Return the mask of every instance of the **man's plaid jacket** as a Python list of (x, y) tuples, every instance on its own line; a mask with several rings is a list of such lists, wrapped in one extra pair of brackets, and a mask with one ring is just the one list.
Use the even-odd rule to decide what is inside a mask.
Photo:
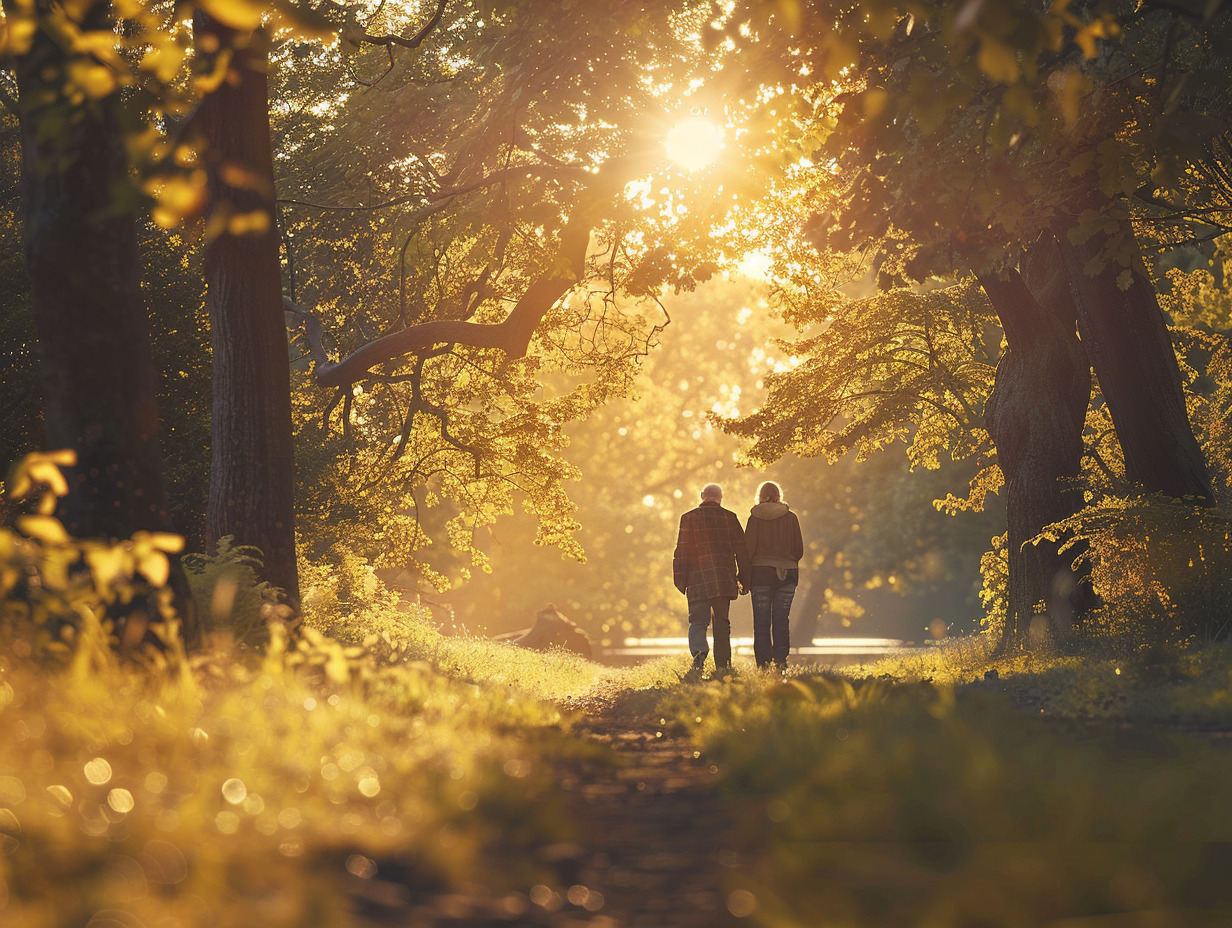
[(746, 583), (749, 570), (749, 560), (742, 527), (735, 513), (723, 508), (718, 502), (707, 500), (681, 517), (678, 539), (673, 558), (673, 577), (676, 588), (682, 592), (690, 589), (700, 591), (708, 598), (724, 597), (735, 600), (738, 595), (737, 579)]

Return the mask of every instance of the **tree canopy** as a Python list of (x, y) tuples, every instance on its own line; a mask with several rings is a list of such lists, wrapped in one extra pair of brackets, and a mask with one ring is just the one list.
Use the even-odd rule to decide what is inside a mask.
[[(1132, 486), (1213, 501), (1208, 467), (1222, 478), (1222, 457), (1210, 450), (1226, 419), (1218, 333), (1168, 334), (1159, 302), (1200, 319), (1204, 282), (1163, 273), (1210, 258), (1218, 282), (1217, 239), (1227, 229), (1227, 12), (1224, 4), (825, 2), (692, 2), (663, 7), (567, 0), (325, 4), (90, 5), (84, 12), (14, 1), (5, 5), (4, 53), (29, 86), (6, 85), (5, 100), (27, 127), (53, 97), (67, 114), (107, 111), (107, 130), (125, 145), (111, 172), (129, 213), (175, 233), (142, 251), (155, 308), (154, 342), (176, 353), (177, 376), (195, 383), (204, 369), (194, 295), (159, 288), (160, 266), (181, 248), (180, 274), (204, 258), (216, 338), (224, 309), (249, 317), (209, 265), (227, 239), (232, 270), (264, 240), (281, 262), (261, 278), (287, 311), (300, 551), (410, 569), (442, 588), (486, 564), (479, 538), (517, 504), (536, 516), (537, 540), (580, 558), (568, 426), (638, 389), (637, 378), (666, 325), (687, 324), (670, 301), (756, 253), (765, 259), (776, 311), (800, 333), (779, 346), (802, 362), (767, 378), (767, 402), (723, 426), (750, 441), (750, 460), (763, 466), (787, 454), (859, 460), (902, 440), (915, 467), (971, 458), (974, 482), (945, 492), (944, 509), (979, 508), (990, 491), (1035, 503), (1011, 510), (1010, 559), (1042, 528), (1082, 507), (1081, 492), (1055, 484), (1082, 474), (1088, 496)], [(225, 138), (258, 135), (215, 106), (268, 56), (270, 160), (256, 169), (226, 151)], [(221, 413), (228, 400), (285, 391), (281, 385), (243, 386), (228, 373), (214, 384), (214, 470), (233, 458)], [(1073, 408), (1064, 432), (1046, 438), (1005, 415), (1010, 397), (1048, 409)], [(206, 416), (163, 376), (164, 419), (183, 435), (201, 435)], [(276, 451), (279, 464), (241, 465), (239, 490), (214, 489), (216, 498), (258, 497), (267, 468), (290, 474), (290, 451)], [(56, 73), (27, 68), (36, 37), (62, 56)], [(216, 373), (229, 350), (255, 340), (229, 334), (211, 350)], [(40, 143), (72, 145), (49, 121)], [(1044, 377), (1041, 351), (1070, 373)], [(243, 428), (284, 434), (281, 423)], [(278, 308), (263, 298), (265, 327)]]

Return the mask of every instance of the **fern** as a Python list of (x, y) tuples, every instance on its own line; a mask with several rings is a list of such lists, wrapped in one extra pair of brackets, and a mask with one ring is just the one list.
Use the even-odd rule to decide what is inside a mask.
[(281, 591), (258, 577), (263, 564), (259, 548), (233, 544), (233, 536), (226, 536), (218, 540), (215, 555), (190, 554), (182, 558), (203, 632), (230, 635), (240, 649), (256, 649), (268, 644), (270, 619), (290, 617), (285, 607), (278, 605)]

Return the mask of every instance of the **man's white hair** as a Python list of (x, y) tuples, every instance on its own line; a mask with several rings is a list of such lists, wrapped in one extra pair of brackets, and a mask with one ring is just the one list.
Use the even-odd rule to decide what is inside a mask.
[(717, 484), (711, 483), (703, 487), (700, 494), (701, 500), (712, 500), (721, 502), (723, 494), (722, 488)]

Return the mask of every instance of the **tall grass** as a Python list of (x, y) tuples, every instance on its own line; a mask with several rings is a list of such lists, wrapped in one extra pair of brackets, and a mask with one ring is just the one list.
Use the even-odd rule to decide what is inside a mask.
[(250, 667), (221, 651), (152, 674), (102, 653), (57, 672), (4, 651), (0, 667), (0, 922), (25, 928), (79, 925), (108, 910), (135, 924), (337, 926), (351, 923), (344, 885), (389, 871), (412, 875), (415, 886), (443, 888), (476, 876), (487, 848), (524, 863), (504, 873), (510, 886), (523, 885), (547, 869), (530, 850), (569, 837), (572, 830), (554, 796), (549, 762), (560, 713), (550, 706), (446, 676), (420, 661), (385, 667), (346, 653), (326, 639), (293, 643), (278, 631), (260, 666)]
[[(1232, 893), (1226, 880), (1232, 831), (1232, 758), (1226, 750), (1161, 730), (1088, 727), (1022, 712), (982, 686), (965, 688), (817, 675), (778, 683), (755, 680), (679, 691), (664, 701), (663, 714), (681, 723), (710, 761), (723, 771), (728, 800), (738, 811), (746, 845), (759, 848), (751, 868), (729, 887), (762, 924), (781, 926), (987, 925), (1032, 926), (1085, 918), (1166, 926), (1226, 924), (1232, 913)], [(1231, 681), (1225, 676), (1219, 685), (1226, 699)]]

